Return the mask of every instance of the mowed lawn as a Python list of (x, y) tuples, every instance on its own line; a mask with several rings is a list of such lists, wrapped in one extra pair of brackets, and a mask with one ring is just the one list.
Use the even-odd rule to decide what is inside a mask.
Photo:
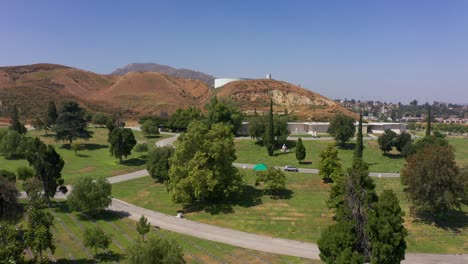
[[(66, 204), (59, 202), (56, 208), (50, 210), (54, 217), (54, 225), (53, 230), (56, 249), (55, 254), (47, 253), (50, 259), (55, 260), (59, 263), (77, 262), (78, 263), (94, 263), (93, 259), (94, 251), (83, 246), (83, 236), (85, 228), (99, 227), (111, 236), (112, 240), (108, 251), (107, 258), (100, 258), (98, 263), (112, 263), (124, 261), (126, 249), (134, 243), (139, 237), (136, 231), (136, 222), (107, 210), (94, 219), (88, 218), (76, 213), (69, 213)], [(213, 242), (167, 231), (151, 229), (149, 236), (160, 237), (175, 240), (183, 250), (184, 254), (184, 259), (189, 263), (322, 263), (319, 261), (307, 260), (295, 257), (278, 255), (240, 248), (220, 243)]]
[[(65, 142), (59, 141), (55, 141), (52, 135), (45, 136), (43, 131), (29, 131), (27, 136), (34, 137), (39, 137), (43, 142), (55, 146), (56, 151), (60, 154), (64, 161), (65, 165), (62, 171), (62, 176), (65, 180), (65, 184), (73, 184), (81, 176), (89, 176), (95, 178), (107, 177), (127, 173), (145, 168), (146, 157), (146, 153), (138, 153), (132, 150), (132, 154), (124, 160), (122, 164), (114, 157), (110, 155), (107, 139), (108, 131), (106, 128), (89, 128), (93, 133), (93, 137), (88, 140), (76, 140), (83, 144), (83, 149), (78, 151), (76, 155)], [(0, 169), (4, 168), (13, 172), (19, 166), (23, 165), (27, 166), (28, 162), (24, 159), (20, 160), (8, 160), (0, 155)], [(165, 138), (170, 137), (170, 135), (164, 134), (148, 138), (138, 131), (133, 132), (138, 143), (147, 143), (149, 147), (152, 147), (156, 141)]]
[[(243, 163), (254, 164), (263, 163), (270, 166), (280, 166), (291, 165), (304, 168), (318, 168), (319, 154), (329, 144), (334, 143), (334, 141), (311, 140), (303, 140), (306, 150), (306, 158), (300, 165), (295, 156), (295, 148), (293, 147), (286, 153), (282, 153), (278, 149), (275, 153), (275, 156), (269, 157), (265, 147), (257, 145), (254, 140), (242, 140), (236, 139), (235, 142), (236, 147), (237, 163)], [(364, 143), (364, 154), (365, 160), (369, 163), (371, 172), (400, 172), (406, 162), (395, 149), (391, 152), (389, 156), (384, 156), (379, 148), (377, 140), (366, 140)], [(448, 138), (449, 142), (455, 147), (456, 160), (459, 165), (468, 165), (468, 139), (462, 138)], [(339, 152), (339, 156), (344, 168), (351, 167), (354, 151), (355, 142), (353, 141), (345, 148), (337, 148)]]
[[(261, 192), (253, 187), (254, 178), (252, 170), (246, 172), (246, 181), (249, 185), (245, 189), (245, 194), (227, 203), (214, 205), (207, 208), (193, 210), (184, 214), (188, 219), (243, 231), (296, 240), (311, 242), (316, 242), (319, 238), (321, 233), (332, 221), (332, 213), (326, 208), (326, 200), (328, 196), (328, 187), (316, 174), (288, 173), (287, 187), (291, 192), (291, 198), (275, 199), (261, 194)], [(468, 253), (468, 223), (467, 207), (462, 214), (455, 214), (445, 228), (440, 228), (432, 225), (414, 221), (409, 215), (409, 208), (404, 196), (399, 179), (391, 178), (374, 178), (379, 193), (385, 188), (394, 190), (397, 194), (403, 209), (406, 213), (405, 224), (409, 230), (408, 245), (408, 252), (445, 253)], [(138, 179), (113, 185), (113, 196), (133, 204), (172, 215), (184, 208), (180, 205), (172, 204), (167, 193), (164, 185), (154, 182), (149, 176)]]

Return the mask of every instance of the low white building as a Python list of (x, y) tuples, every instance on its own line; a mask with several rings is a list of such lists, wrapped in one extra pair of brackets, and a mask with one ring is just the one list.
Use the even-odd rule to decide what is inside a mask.
[(214, 84), (214, 88), (218, 88), (223, 86), (231, 82), (237, 81), (250, 80), (252, 79), (244, 78), (216, 78)]

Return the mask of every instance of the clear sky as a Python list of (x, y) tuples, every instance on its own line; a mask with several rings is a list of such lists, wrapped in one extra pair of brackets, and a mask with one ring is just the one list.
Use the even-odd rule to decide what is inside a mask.
[(312, 0), (254, 1), (195, 0), (137, 1), (72, 0), (42, 1), (0, 0), (0, 66), (30, 64), (42, 62), (62, 64), (100, 73), (108, 73), (131, 62), (152, 62), (197, 70), (219, 77), (239, 77), (264, 78), (266, 73), (272, 73), (273, 78), (290, 82), (332, 98), (350, 98), (408, 102), (413, 99), (423, 102), (439, 101), (468, 103), (468, 0), (416, 0), (324, 1)]

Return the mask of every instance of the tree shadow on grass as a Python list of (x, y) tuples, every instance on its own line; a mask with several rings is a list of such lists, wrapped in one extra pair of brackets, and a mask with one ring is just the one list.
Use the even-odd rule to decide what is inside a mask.
[(95, 259), (101, 262), (117, 262), (117, 263), (124, 258), (124, 255), (122, 254), (111, 251), (107, 251), (109, 252), (102, 253), (98, 253), (95, 257)]
[(312, 164), (312, 161), (302, 161), (298, 164), (303, 165), (308, 165)]
[(343, 145), (339, 144), (337, 145), (339, 149), (346, 150), (351, 150), (355, 149), (356, 145), (356, 143), (346, 143)]
[(183, 212), (189, 213), (190, 212), (197, 212), (204, 211), (213, 215), (223, 213), (221, 214), (234, 213), (233, 207), (236, 206), (246, 207), (250, 207), (258, 205), (262, 203), (261, 197), (263, 196), (263, 191), (253, 187), (249, 185), (244, 185), (241, 192), (233, 195), (226, 199), (215, 202), (202, 204), (198, 203), (197, 204), (185, 205)]
[(290, 199), (292, 198), (294, 193), (293, 191), (288, 189), (283, 189), (285, 190), (278, 191), (273, 194), (270, 194), (270, 198), (274, 200), (279, 200)]
[(455, 233), (460, 234), (464, 228), (468, 227), (468, 212), (451, 209), (445, 218), (434, 219), (428, 211), (418, 211), (413, 214), (418, 218), (414, 222), (421, 222), (425, 224), (430, 225), (435, 224), (435, 226), (442, 229), (451, 231)]
[[(85, 143), (87, 144), (82, 144), (81, 149), (82, 150), (87, 150), (91, 151), (106, 148), (108, 148), (108, 145), (101, 144), (89, 143)], [(71, 145), (68, 143), (64, 144), (59, 148), (64, 149), (71, 150)]]
[[(81, 212), (77, 214), (77, 218), (81, 221), (96, 221), (100, 220), (107, 221), (116, 221), (126, 217), (129, 217), (131, 215), (129, 213), (124, 211), (104, 210), (98, 210), (94, 212)], [(63, 213), (71, 213), (71, 210), (70, 210), (66, 201), (56, 201), (52, 204), (56, 211)]]
[(127, 166), (141, 166), (145, 164), (146, 164), (146, 160), (140, 157), (138, 158), (133, 158), (125, 160), (123, 160), (121, 164)]
[(85, 154), (77, 153), (77, 155), (75, 156), (86, 158), (91, 156)]
[(145, 135), (144, 137), (148, 139), (155, 139), (160, 138), (163, 136), (161, 135)]
[(400, 154), (396, 154), (388, 153), (383, 156), (390, 158), (391, 159), (401, 159), (404, 157)]
[(76, 259), (72, 260), (66, 259), (56, 259), (58, 260), (54, 263), (61, 264), (80, 264), (91, 264), (96, 263), (96, 261), (91, 259)]

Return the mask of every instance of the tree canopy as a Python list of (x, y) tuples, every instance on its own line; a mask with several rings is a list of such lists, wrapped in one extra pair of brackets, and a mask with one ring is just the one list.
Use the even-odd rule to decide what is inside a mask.
[(58, 140), (68, 141), (71, 144), (74, 140), (79, 138), (87, 140), (92, 137), (92, 132), (87, 130), (87, 122), (84, 117), (79, 114), (68, 112), (64, 112), (57, 117), (56, 123), (53, 130), (55, 131), (55, 139)]
[(357, 139), (354, 156), (360, 158), (364, 157), (363, 156), (363, 152), (364, 148), (363, 142), (362, 123), (362, 112), (360, 112), (359, 115), (359, 121), (357, 135), (356, 137)]
[(301, 138), (298, 138), (298, 140), (296, 146), (296, 159), (300, 162), (305, 159), (306, 155), (306, 150)]
[(131, 129), (127, 128), (116, 128), (109, 133), (110, 152), (114, 157), (118, 158), (120, 163), (122, 163), (122, 158), (125, 157), (125, 158), (131, 154), (131, 151), (136, 144), (136, 141), (133, 133)]
[(11, 124), (9, 128), (9, 129), (15, 131), (20, 134), (26, 134), (27, 130), (25, 126), (20, 122), (19, 117), (18, 109), (17, 109), (16, 105), (12, 108), (10, 119), (11, 117)]
[(97, 256), (98, 249), (106, 250), (109, 246), (111, 241), (111, 237), (102, 230), (102, 229), (98, 227), (95, 227), (91, 228), (86, 228), (84, 233), (83, 242), (84, 246), (87, 247), (93, 248), (95, 253), (95, 256)]
[(190, 124), (186, 133), (182, 134), (179, 138), (180, 143), (176, 149), (174, 155), (171, 159), (171, 164), (167, 186), (172, 201), (179, 203), (207, 202), (225, 198), (238, 191), (242, 182), (242, 178), (238, 170), (232, 164), (236, 157), (232, 131), (230, 125), (218, 124), (213, 124), (210, 130), (204, 123), (195, 121)]
[(346, 142), (347, 142), (354, 136), (355, 132), (354, 119), (341, 113), (338, 113), (333, 117), (331, 121), (328, 129), (328, 133), (333, 136), (336, 141), (342, 146), (344, 146)]
[(170, 162), (171, 157), (174, 155), (174, 148), (171, 146), (166, 146), (162, 147), (157, 147), (149, 151), (146, 164), (146, 167), (151, 177), (161, 182), (167, 181), (169, 177), (169, 171), (171, 163)]
[(206, 122), (210, 128), (213, 124), (220, 123), (231, 126), (231, 133), (236, 134), (242, 124), (243, 116), (236, 104), (232, 101), (225, 99), (219, 101), (215, 95), (211, 100), (205, 107), (208, 112), (206, 118)]
[(318, 164), (319, 174), (325, 182), (331, 182), (335, 180), (335, 177), (339, 176), (342, 172), (341, 164), (340, 160), (338, 156), (338, 151), (333, 144), (329, 144), (325, 149), (320, 152), (319, 157), (320, 159)]
[(177, 109), (175, 113), (170, 117), (168, 124), (169, 127), (178, 131), (185, 131), (190, 123), (193, 121), (200, 121), (204, 119), (204, 117), (200, 109), (194, 107), (190, 107), (186, 109)]
[(258, 172), (257, 173), (256, 185), (262, 184), (264, 191), (268, 194), (276, 195), (279, 194), (286, 189), (286, 176), (284, 172), (279, 169), (269, 167), (266, 171), (262, 171)]
[(383, 151), (384, 154), (388, 154), (392, 149), (394, 145), (394, 142), (398, 136), (395, 132), (389, 129), (386, 129), (384, 132), (378, 139), (379, 148)]
[(15, 211), (17, 206), (17, 198), (19, 194), (19, 193), (15, 185), (14, 181), (8, 180), (7, 178), (0, 176), (0, 220), (4, 220), (5, 219), (9, 216), (11, 216), (11, 213)]
[(111, 185), (106, 179), (102, 178), (95, 180), (88, 176), (84, 176), (79, 178), (77, 182), (73, 187), (73, 190), (67, 198), (67, 202), (69, 207), (72, 211), (84, 212), (89, 213), (89, 212), (94, 213), (99, 210), (105, 209), (107, 207), (111, 204)]
[(139, 235), (141, 236), (143, 242), (145, 240), (145, 236), (150, 230), (150, 224), (147, 220), (147, 218), (142, 215), (139, 220), (137, 224), (136, 229)]
[(183, 252), (181, 247), (173, 240), (169, 240), (164, 238), (156, 237), (150, 237), (147, 242), (138, 241), (128, 248), (126, 257), (129, 264), (155, 264), (178, 263), (185, 263), (185, 260), (183, 258)]
[(159, 129), (158, 124), (154, 121), (150, 119), (148, 119), (142, 124), (141, 128), (143, 133), (149, 136), (154, 135), (160, 134), (159, 133)]

